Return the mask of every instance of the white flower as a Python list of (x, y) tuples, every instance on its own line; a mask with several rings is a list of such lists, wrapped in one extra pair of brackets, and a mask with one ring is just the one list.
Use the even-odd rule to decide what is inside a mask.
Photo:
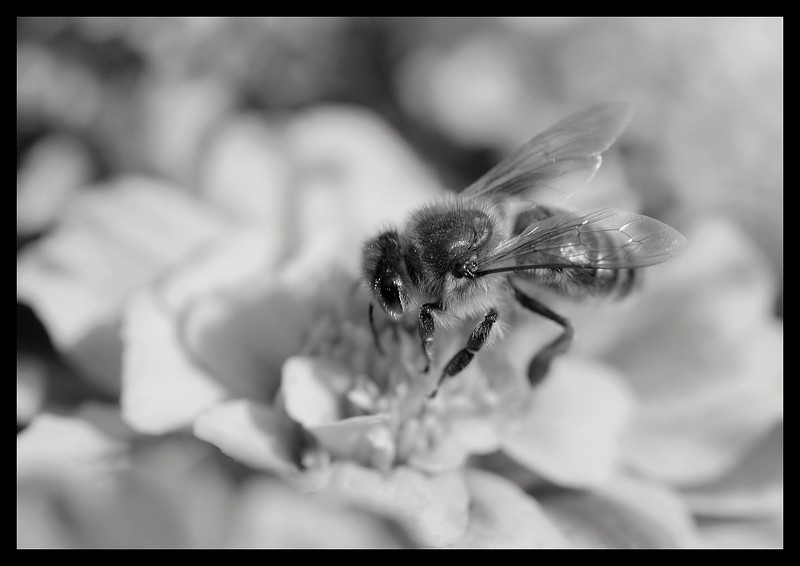
[(17, 495), (17, 548), (344, 548), (351, 547), (406, 548), (410, 542), (398, 527), (365, 511), (323, 498), (307, 498), (293, 492), (270, 477), (253, 477), (238, 480), (233, 470), (207, 445), (188, 437), (173, 436), (145, 439), (138, 436), (119, 419), (118, 408), (100, 405), (87, 405), (72, 417), (41, 413), (18, 438)]
[[(782, 329), (769, 320), (764, 299), (770, 289), (746, 240), (726, 224), (699, 225), (685, 258), (654, 268), (638, 304), (590, 311), (559, 304), (574, 321), (580, 337), (572, 352), (558, 361), (541, 387), (531, 391), (523, 375), (526, 362), (556, 331), (540, 318), (521, 316), (503, 341), (479, 355), (465, 371), (445, 383), (437, 399), (426, 399), (438, 372), (422, 375), (418, 339), (411, 330), (384, 331), (385, 356), (375, 350), (367, 319), (367, 299), (357, 279), (360, 244), (384, 221), (402, 222), (408, 211), (442, 189), (384, 125), (366, 113), (340, 108), (308, 112), (278, 133), (255, 122), (240, 122), (232, 137), (244, 146), (264, 153), (268, 164), (290, 164), (289, 169), (260, 169), (259, 160), (246, 158), (244, 172), (211, 153), (207, 201), (196, 201), (133, 184), (88, 199), (59, 229), (21, 260), (18, 288), (55, 330), (58, 345), (73, 356), (82, 339), (121, 319), (122, 359), (121, 404), (123, 419), (137, 434), (160, 435), (189, 430), (254, 471), (280, 476), (286, 497), (331, 498), (396, 520), (406, 528), (417, 545), (439, 547), (671, 547), (701, 545), (692, 514), (722, 513), (727, 507), (713, 502), (735, 488), (737, 465), (781, 419), (779, 384)], [(220, 212), (232, 171), (242, 180), (261, 178), (236, 200), (261, 205), (254, 213), (239, 204)], [(464, 342), (463, 328), (437, 336), (438, 365)], [(90, 265), (61, 241), (72, 234), (107, 261)], [(119, 253), (116, 242), (127, 252), (126, 274), (106, 270)], [(726, 509), (747, 516), (755, 497)], [(245, 513), (258, 519), (264, 511), (252, 502)], [(745, 399), (752, 402), (747, 411), (730, 411)], [(774, 496), (760, 508), (775, 511)], [(90, 292), (105, 285), (106, 297)]]

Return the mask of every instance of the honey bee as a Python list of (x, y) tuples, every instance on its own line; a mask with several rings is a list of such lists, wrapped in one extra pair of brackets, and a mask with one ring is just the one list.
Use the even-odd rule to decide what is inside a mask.
[(674, 258), (686, 245), (686, 238), (675, 229), (655, 219), (631, 212), (608, 207), (576, 212), (537, 202), (537, 197), (553, 187), (556, 180), (575, 173), (586, 175), (586, 185), (600, 167), (603, 154), (626, 128), (632, 116), (629, 105), (615, 101), (572, 114), (531, 139), (460, 193), (451, 195), (414, 211), (402, 230), (388, 228), (364, 244), (362, 260), (363, 278), (372, 295), (368, 314), (376, 346), (382, 351), (374, 316), (374, 301), (395, 322), (414, 312), (427, 374), (432, 361), (435, 331), (479, 318), (466, 343), (446, 364), (430, 397), (434, 397), (445, 379), (458, 374), (497, 333), (499, 316), (517, 304), (562, 326), (562, 333), (533, 357), (527, 369), (531, 386), (541, 382), (554, 358), (568, 350), (575, 332), (570, 321), (520, 289), (518, 282), (526, 280), (569, 298), (582, 299), (591, 296), (616, 298), (627, 295), (636, 280), (636, 270)]

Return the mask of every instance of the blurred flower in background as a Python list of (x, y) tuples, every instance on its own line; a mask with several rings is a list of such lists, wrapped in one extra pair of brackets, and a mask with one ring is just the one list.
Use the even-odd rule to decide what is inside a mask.
[[(452, 18), (17, 18), (18, 547), (512, 547), (545, 548), (782, 547), (782, 19)], [(575, 322), (579, 340), (533, 392), (523, 378), (528, 359), (556, 333), (548, 322), (520, 315), (505, 340), (481, 355), (433, 401), (424, 400), (433, 378), (419, 374), (416, 337), (385, 334), (386, 356), (376, 354), (366, 319), (366, 298), (357, 282), (361, 243), (383, 224), (401, 224), (408, 212), (434, 195), (466, 186), (509, 151), (569, 112), (609, 99), (629, 100), (636, 108), (635, 119), (576, 202), (636, 209), (677, 226), (692, 244), (681, 257), (647, 270), (642, 293), (625, 304), (601, 306), (552, 305)], [(441, 339), (442, 361), (465, 340), (456, 330)]]

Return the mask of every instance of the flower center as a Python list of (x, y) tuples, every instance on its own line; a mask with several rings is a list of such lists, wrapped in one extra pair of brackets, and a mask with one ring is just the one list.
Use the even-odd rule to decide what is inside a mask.
[[(384, 432), (378, 436), (372, 428), (370, 442), (377, 443), (390, 456), (377, 459), (385, 463), (378, 467), (410, 464), (419, 467), (440, 469), (450, 464), (441, 459), (450, 460), (455, 457), (450, 443), (463, 432), (464, 423), (484, 431), (493, 429), (505, 410), (497, 408), (507, 396), (499, 395), (496, 385), (503, 382), (503, 372), (488, 376), (481, 363), (473, 363), (460, 373), (447, 381), (435, 399), (428, 398), (448, 357), (463, 346), (465, 328), (436, 334), (437, 354), (429, 372), (424, 373), (425, 359), (415, 326), (388, 321), (379, 325), (380, 352), (370, 331), (365, 298), (341, 307), (328, 308), (319, 316), (303, 350), (303, 354), (333, 362), (342, 367), (350, 378), (345, 387), (337, 385), (342, 419), (380, 415), (386, 416)], [(481, 353), (488, 358), (492, 352)]]

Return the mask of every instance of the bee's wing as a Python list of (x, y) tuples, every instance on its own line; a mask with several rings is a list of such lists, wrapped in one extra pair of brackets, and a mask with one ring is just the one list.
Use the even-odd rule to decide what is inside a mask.
[[(538, 135), (503, 160), (462, 192), (466, 196), (480, 196), (498, 199), (513, 197), (521, 197), (536, 200), (536, 192), (546, 188), (559, 190), (553, 181), (572, 173), (581, 173), (586, 176), (582, 180), (581, 187), (591, 180), (602, 162), (601, 154), (608, 149), (628, 125), (632, 116), (631, 106), (621, 102), (613, 102), (596, 106), (584, 111), (572, 114)], [(567, 196), (573, 191), (560, 189)]]
[(583, 213), (565, 213), (546, 218), (533, 224), (520, 234), (501, 243), (484, 258), (478, 261), (475, 271), (478, 277), (491, 273), (546, 267), (582, 267), (615, 269), (644, 267), (662, 262), (678, 254), (686, 246), (686, 239), (680, 232), (653, 218), (622, 210), (606, 207)]

